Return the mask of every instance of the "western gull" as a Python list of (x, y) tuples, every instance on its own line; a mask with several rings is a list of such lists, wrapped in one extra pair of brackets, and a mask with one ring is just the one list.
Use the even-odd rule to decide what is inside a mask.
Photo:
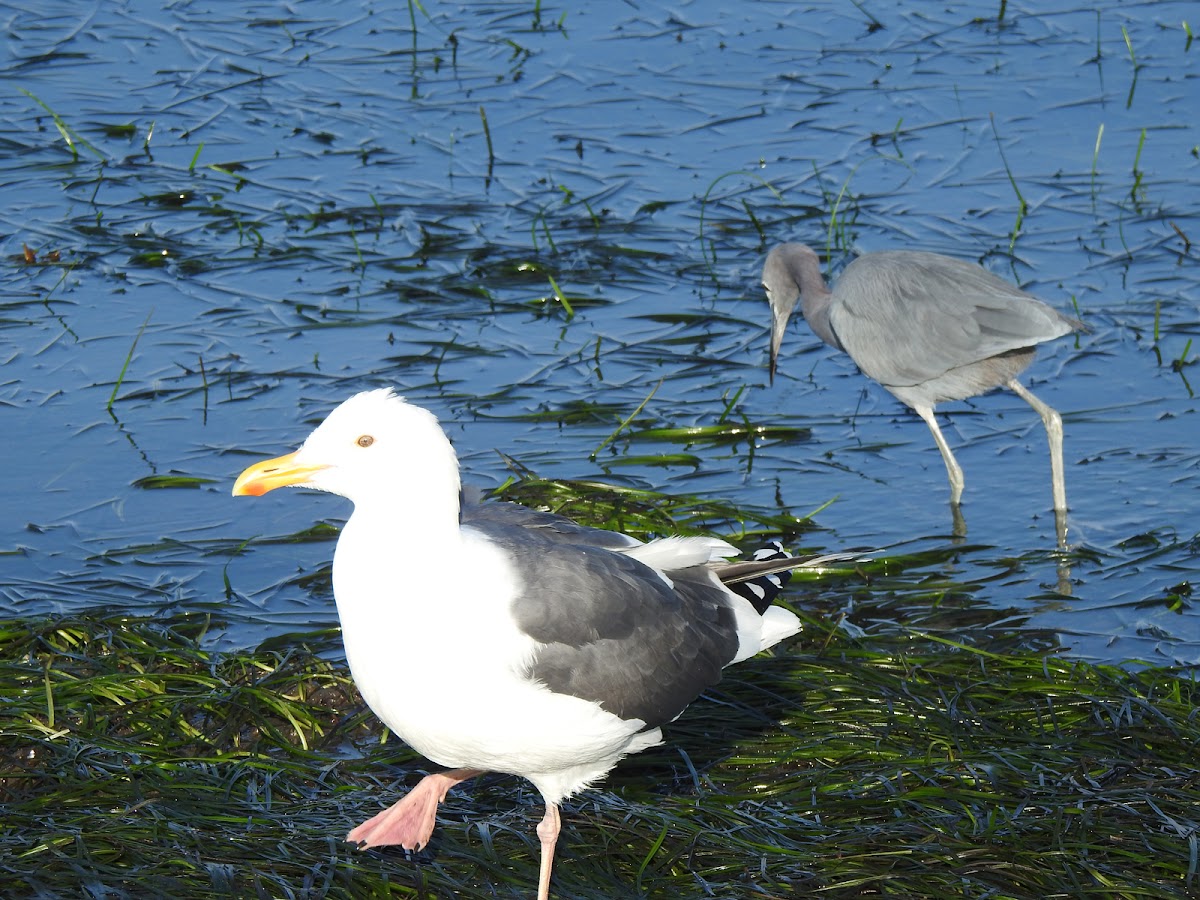
[(622, 757), (662, 742), (661, 726), (673, 720), (731, 664), (746, 659), (800, 630), (796, 615), (771, 604), (789, 569), (842, 556), (803, 561), (768, 547), (757, 561), (727, 562), (738, 551), (722, 539), (672, 536), (645, 543), (623, 534), (590, 528), (559, 516), (504, 502), (462, 503), (457, 455), (434, 415), (385, 388), (356, 394), (337, 407), (295, 452), (249, 466), (237, 479), (232, 494), (257, 496), (283, 486), (308, 487), (341, 495), (354, 503), (334, 552), (333, 585), (346, 655), (354, 681), (373, 712), (412, 748), (450, 771), (428, 775), (400, 801), (349, 831), (346, 839), (363, 848), (396, 844), (412, 851), (429, 843), (438, 806), (452, 786), (487, 771), (520, 775), (533, 783), (545, 800), (545, 814), (537, 828), (541, 851), (538, 899), (547, 900), (562, 801), (603, 777)]

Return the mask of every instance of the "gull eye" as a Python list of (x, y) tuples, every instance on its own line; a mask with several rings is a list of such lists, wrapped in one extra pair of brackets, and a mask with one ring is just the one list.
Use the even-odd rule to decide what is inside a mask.
[(362, 435), (356, 440), (356, 444), (360, 447), (366, 448), (371, 446), (375, 440), (373, 436), (369, 435)]

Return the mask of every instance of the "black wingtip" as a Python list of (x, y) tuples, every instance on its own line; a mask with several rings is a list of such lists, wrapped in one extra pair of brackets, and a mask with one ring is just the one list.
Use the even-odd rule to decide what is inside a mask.
[[(751, 603), (760, 615), (771, 605), (787, 584), (791, 577), (791, 570), (784, 570), (762, 575), (743, 581), (725, 584), (727, 588)], [(791, 559), (792, 555), (785, 551), (781, 542), (774, 539), (753, 553), (753, 562)]]

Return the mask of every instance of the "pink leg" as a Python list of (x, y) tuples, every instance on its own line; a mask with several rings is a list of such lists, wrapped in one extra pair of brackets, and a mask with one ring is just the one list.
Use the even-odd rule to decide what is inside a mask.
[(419, 850), (427, 844), (434, 828), (437, 807), (444, 799), (450, 788), (463, 781), (481, 774), (483, 770), (457, 769), (427, 776), (398, 802), (350, 831), (345, 839), (363, 849), (374, 846), (399, 845), (408, 850)]
[(541, 853), (539, 887), (537, 896), (538, 900), (548, 900), (552, 866), (556, 843), (560, 830), (560, 818), (559, 809), (556, 804), (547, 803), (545, 815), (536, 830), (541, 843)]

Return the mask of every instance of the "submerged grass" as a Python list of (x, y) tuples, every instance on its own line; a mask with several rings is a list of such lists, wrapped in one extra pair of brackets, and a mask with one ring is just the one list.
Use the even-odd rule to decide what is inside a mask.
[(548, 510), (594, 526), (630, 534), (645, 539), (671, 534), (719, 533), (735, 543), (763, 536), (781, 537), (788, 541), (812, 527), (809, 520), (813, 512), (800, 517), (787, 510), (754, 509), (718, 500), (688, 495), (673, 496), (639, 487), (578, 479), (543, 479), (528, 471), (517, 462), (506, 457), (509, 467), (517, 474), (491, 492), (494, 497)]
[[(915, 897), (1181, 897), (1197, 888), (1197, 827), (1200, 817), (1198, 687), (1179, 673), (1099, 668), (1027, 652), (1003, 655), (952, 648), (911, 635), (863, 642), (808, 616), (804, 634), (785, 650), (740, 666), (669, 729), (668, 743), (623, 763), (604, 785), (568, 803), (555, 880), (556, 897), (791, 897), (802, 894)], [(519, 779), (492, 776), (450, 796), (430, 849), (419, 854), (354, 851), (340, 840), (347, 828), (393, 799), (426, 765), (391, 738), (385, 742), (336, 656), (336, 636), (310, 634), (290, 647), (217, 654), (204, 649), (205, 619), (160, 620), (99, 613), (85, 618), (0, 621), (0, 695), (6, 698), (0, 738), (0, 795), (6, 815), (0, 834), (0, 892), (6, 896), (341, 897), (525, 897), (536, 882), (538, 797)]]
[(105, 155), (94, 145), (67, 124), (65, 120), (51, 107), (30, 91), (22, 87), (18, 87), (19, 91), (27, 96), (50, 115), (57, 131), (62, 138), (71, 154), (73, 160), (78, 160), (79, 156), (77, 147), (82, 146), (86, 148), (102, 162), (106, 159)]
[(1015, 177), (1007, 161), (995, 122), (995, 114), (989, 114), (989, 121), (999, 155), (1008, 179), (1017, 200), (1017, 213), (1010, 237), (1009, 252), (1011, 253), (1021, 232), (1022, 225), (1028, 210), (1028, 205), (1020, 190)]

